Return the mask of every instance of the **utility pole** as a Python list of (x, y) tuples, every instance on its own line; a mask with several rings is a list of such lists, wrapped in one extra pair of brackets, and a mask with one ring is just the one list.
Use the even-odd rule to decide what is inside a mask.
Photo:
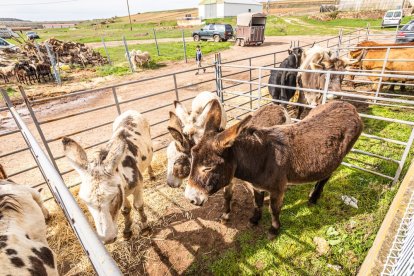
[(126, 0), (128, 9), (129, 20), (130, 24), (130, 29), (132, 32), (132, 24), (130, 12), (129, 1), (130, 0)]

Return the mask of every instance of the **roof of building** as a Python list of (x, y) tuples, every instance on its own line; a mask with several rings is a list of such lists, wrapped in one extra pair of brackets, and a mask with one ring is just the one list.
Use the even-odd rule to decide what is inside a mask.
[(242, 4), (260, 5), (262, 5), (262, 4), (256, 1), (252, 0), (200, 0), (199, 4), (201, 5), (212, 4), (221, 4), (225, 3)]

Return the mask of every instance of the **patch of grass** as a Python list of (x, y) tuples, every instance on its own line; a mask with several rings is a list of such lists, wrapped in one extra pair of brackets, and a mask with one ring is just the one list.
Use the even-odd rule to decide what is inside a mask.
[(6, 91), (9, 96), (12, 96), (18, 91), (16, 90), (15, 89), (11, 87), (7, 87), (6, 90)]
[[(307, 196), (312, 185), (299, 186), (288, 188), (281, 214), (282, 227), (279, 235), (272, 241), (268, 240), (264, 231), (259, 234), (253, 229), (240, 232), (236, 239), (237, 246), (223, 253), (219, 256), (208, 259), (191, 267), (190, 271), (198, 271), (203, 268), (216, 275), (355, 275), (364, 259), (375, 238), (376, 234), (394, 196), (398, 189), (399, 184), (388, 189), (389, 180), (341, 166), (334, 174), (327, 184), (322, 197), (316, 206), (307, 206)], [(368, 119), (364, 119), (365, 133), (406, 141), (410, 135), (411, 129), (397, 124)], [(358, 149), (400, 159), (403, 148), (390, 145), (380, 141), (361, 139), (354, 147)], [(356, 164), (357, 160), (382, 172), (391, 176), (395, 172), (396, 166), (380, 159), (367, 156), (350, 154), (347, 161)], [(414, 121), (414, 111), (402, 111), (392, 108), (374, 106), (366, 109), (363, 113), (411, 121)], [(319, 256), (313, 241), (314, 237), (321, 237), (330, 243), (329, 253)], [(349, 195), (358, 199), (358, 210), (346, 205), (341, 200), (341, 195)], [(270, 213), (264, 207), (264, 216), (261, 222), (266, 229), (271, 225)], [(410, 150), (408, 160), (412, 159), (414, 150)], [(330, 265), (340, 266), (340, 270), (336, 271)], [(404, 165), (403, 176), (408, 168), (409, 164)]]
[(98, 75), (103, 76), (114, 75), (119, 76), (128, 75), (126, 74), (130, 73), (130, 69), (126, 67), (124, 67), (105, 65), (107, 66), (97, 67), (97, 71)]
[[(162, 65), (162, 62), (184, 60), (184, 52), (182, 43), (175, 42), (173, 43), (159, 43), (160, 52), (160, 56), (157, 55), (156, 45), (150, 44), (130, 45), (129, 48), (130, 52), (133, 49), (144, 51), (148, 51), (151, 55), (152, 61), (149, 67), (151, 69), (155, 69)], [(233, 44), (229, 42), (222, 42), (218, 43), (210, 42), (191, 42), (186, 44), (187, 52), (187, 57), (190, 64), (194, 62), (196, 49), (196, 45), (200, 45), (204, 56), (205, 55), (227, 49)], [(128, 74), (129, 66), (127, 59), (125, 57), (125, 49), (123, 45), (118, 47), (108, 47), (108, 52), (112, 62), (116, 69), (112, 69), (114, 74)], [(99, 69), (99, 73), (102, 75), (108, 75), (113, 73), (107, 67), (103, 67), (103, 69)], [(98, 51), (105, 56), (105, 52), (103, 48), (99, 48)], [(210, 61), (205, 59), (203, 63), (207, 65)]]

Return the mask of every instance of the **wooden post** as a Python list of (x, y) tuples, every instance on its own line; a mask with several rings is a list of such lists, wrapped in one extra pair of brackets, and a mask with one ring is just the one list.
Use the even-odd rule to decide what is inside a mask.
[(155, 28), (153, 28), (153, 32), (156, 46), (157, 50), (158, 57), (159, 55), (160, 57), (160, 53), (158, 44), (156, 34)]

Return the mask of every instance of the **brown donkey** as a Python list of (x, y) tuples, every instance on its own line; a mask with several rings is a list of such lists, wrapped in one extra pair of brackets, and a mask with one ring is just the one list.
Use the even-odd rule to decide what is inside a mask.
[[(272, 225), (269, 231), (269, 235), (272, 239), (277, 233), (280, 226), (279, 216), (282, 205), (287, 183), (304, 183), (318, 181), (310, 195), (309, 202), (314, 204), (322, 193), (323, 187), (335, 169), (340, 165), (342, 160), (352, 147), (362, 132), (363, 124), (354, 106), (348, 103), (337, 101), (333, 101), (324, 105), (319, 106), (312, 110), (306, 118), (297, 124), (260, 128), (249, 127), (250, 116), (222, 132), (218, 132), (221, 115), (218, 103), (213, 103), (205, 127), (205, 133), (200, 142), (192, 150), (192, 163), (189, 181), (185, 191), (185, 196), (191, 203), (201, 206), (209, 196), (231, 183), (233, 177), (252, 183), (255, 189), (266, 191), (270, 192), (270, 205), (272, 217)], [(261, 210), (256, 210), (250, 222), (257, 224), (261, 217)]]

